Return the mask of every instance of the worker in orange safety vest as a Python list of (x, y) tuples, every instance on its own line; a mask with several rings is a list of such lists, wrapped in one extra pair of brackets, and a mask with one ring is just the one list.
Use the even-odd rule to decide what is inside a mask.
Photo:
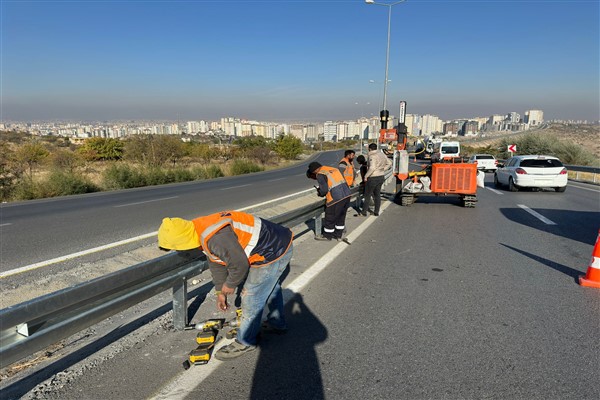
[(351, 194), (350, 189), (343, 176), (337, 168), (327, 166), (323, 166), (317, 162), (311, 162), (306, 173), (308, 178), (317, 180), (319, 186), (315, 186), (317, 193), (320, 197), (326, 197), (326, 201), (325, 216), (323, 224), (323, 232), (322, 237), (318, 231), (316, 233), (315, 240), (333, 240), (331, 239), (343, 240), (345, 231), (345, 223), (346, 213), (349, 206)]
[(242, 318), (235, 341), (217, 351), (214, 356), (220, 360), (229, 360), (256, 349), (257, 338), (261, 330), (263, 310), (268, 303), (269, 312), (264, 326), (274, 332), (283, 332), (287, 330), (281, 286), (282, 275), (291, 260), (293, 249), (293, 235), (290, 229), (280, 225), (247, 213), (235, 211), (224, 211), (213, 214), (199, 217), (191, 221), (179, 218), (164, 218), (158, 232), (158, 244), (162, 250), (189, 250), (198, 249), (206, 254), (217, 297), (217, 308), (223, 312), (229, 308), (227, 296), (233, 294), (238, 286), (242, 286)]
[(344, 158), (341, 159), (338, 168), (342, 174), (347, 183), (349, 187), (353, 187), (355, 180), (355, 172), (353, 162), (355, 155), (355, 150), (346, 150), (344, 154)]

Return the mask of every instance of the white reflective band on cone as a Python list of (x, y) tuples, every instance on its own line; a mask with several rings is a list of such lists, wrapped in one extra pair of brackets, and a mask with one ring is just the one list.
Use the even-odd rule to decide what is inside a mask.
[(592, 257), (590, 268), (600, 269), (600, 258), (596, 257)]

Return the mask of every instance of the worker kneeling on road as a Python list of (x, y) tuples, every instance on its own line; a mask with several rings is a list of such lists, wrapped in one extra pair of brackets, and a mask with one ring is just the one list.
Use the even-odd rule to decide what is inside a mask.
[(310, 162), (307, 172), (307, 177), (311, 179), (316, 179), (319, 185), (315, 187), (320, 197), (326, 197), (326, 201), (325, 216), (323, 226), (323, 236), (316, 232), (315, 240), (331, 240), (334, 238), (340, 240), (343, 238), (345, 230), (345, 222), (347, 210), (349, 206), (351, 194), (348, 184), (338, 169), (327, 166), (323, 166), (317, 162)]
[(255, 350), (264, 308), (268, 304), (269, 311), (267, 321), (269, 328), (275, 331), (283, 332), (287, 329), (284, 313), (284, 305), (281, 287), (281, 276), (292, 257), (293, 249), (293, 234), (289, 229), (261, 218), (246, 213), (234, 211), (224, 211), (189, 221), (181, 218), (164, 218), (158, 232), (158, 240), (160, 248), (171, 250), (183, 250), (200, 249), (206, 254), (217, 295), (217, 307), (224, 312), (228, 309), (227, 295), (234, 294), (236, 288), (245, 280), (242, 290), (242, 319), (235, 341), (217, 351), (214, 356), (220, 360), (233, 359), (247, 352)]

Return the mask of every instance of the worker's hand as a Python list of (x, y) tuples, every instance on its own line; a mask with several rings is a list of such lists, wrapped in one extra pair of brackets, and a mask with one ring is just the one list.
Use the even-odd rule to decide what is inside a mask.
[(223, 311), (227, 311), (228, 309), (227, 296), (222, 293), (221, 293), (217, 295), (217, 306), (218, 310)]
[(234, 294), (235, 290), (235, 288), (231, 288), (229, 287), (225, 284), (222, 285), (221, 293), (227, 296), (227, 295)]

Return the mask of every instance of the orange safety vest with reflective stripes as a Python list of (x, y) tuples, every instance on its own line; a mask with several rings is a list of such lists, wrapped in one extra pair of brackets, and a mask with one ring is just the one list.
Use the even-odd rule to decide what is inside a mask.
[(339, 164), (345, 164), (346, 168), (343, 170), (342, 174), (348, 185), (350, 187), (354, 184), (355, 174), (354, 170), (353, 163), (346, 158), (342, 158), (342, 159)]
[(262, 266), (277, 260), (286, 252), (293, 239), (292, 232), (287, 228), (247, 213), (235, 211), (225, 211), (197, 218), (192, 221), (198, 234), (202, 250), (211, 261), (225, 266), (225, 263), (209, 251), (208, 242), (213, 235), (226, 226), (231, 226), (249, 261), (250, 266)]
[(329, 206), (334, 204), (343, 199), (350, 197), (351, 193), (349, 187), (344, 178), (338, 169), (333, 167), (325, 166), (321, 166), (317, 172), (317, 174), (322, 174), (327, 178), (328, 190), (326, 197), (326, 205)]

